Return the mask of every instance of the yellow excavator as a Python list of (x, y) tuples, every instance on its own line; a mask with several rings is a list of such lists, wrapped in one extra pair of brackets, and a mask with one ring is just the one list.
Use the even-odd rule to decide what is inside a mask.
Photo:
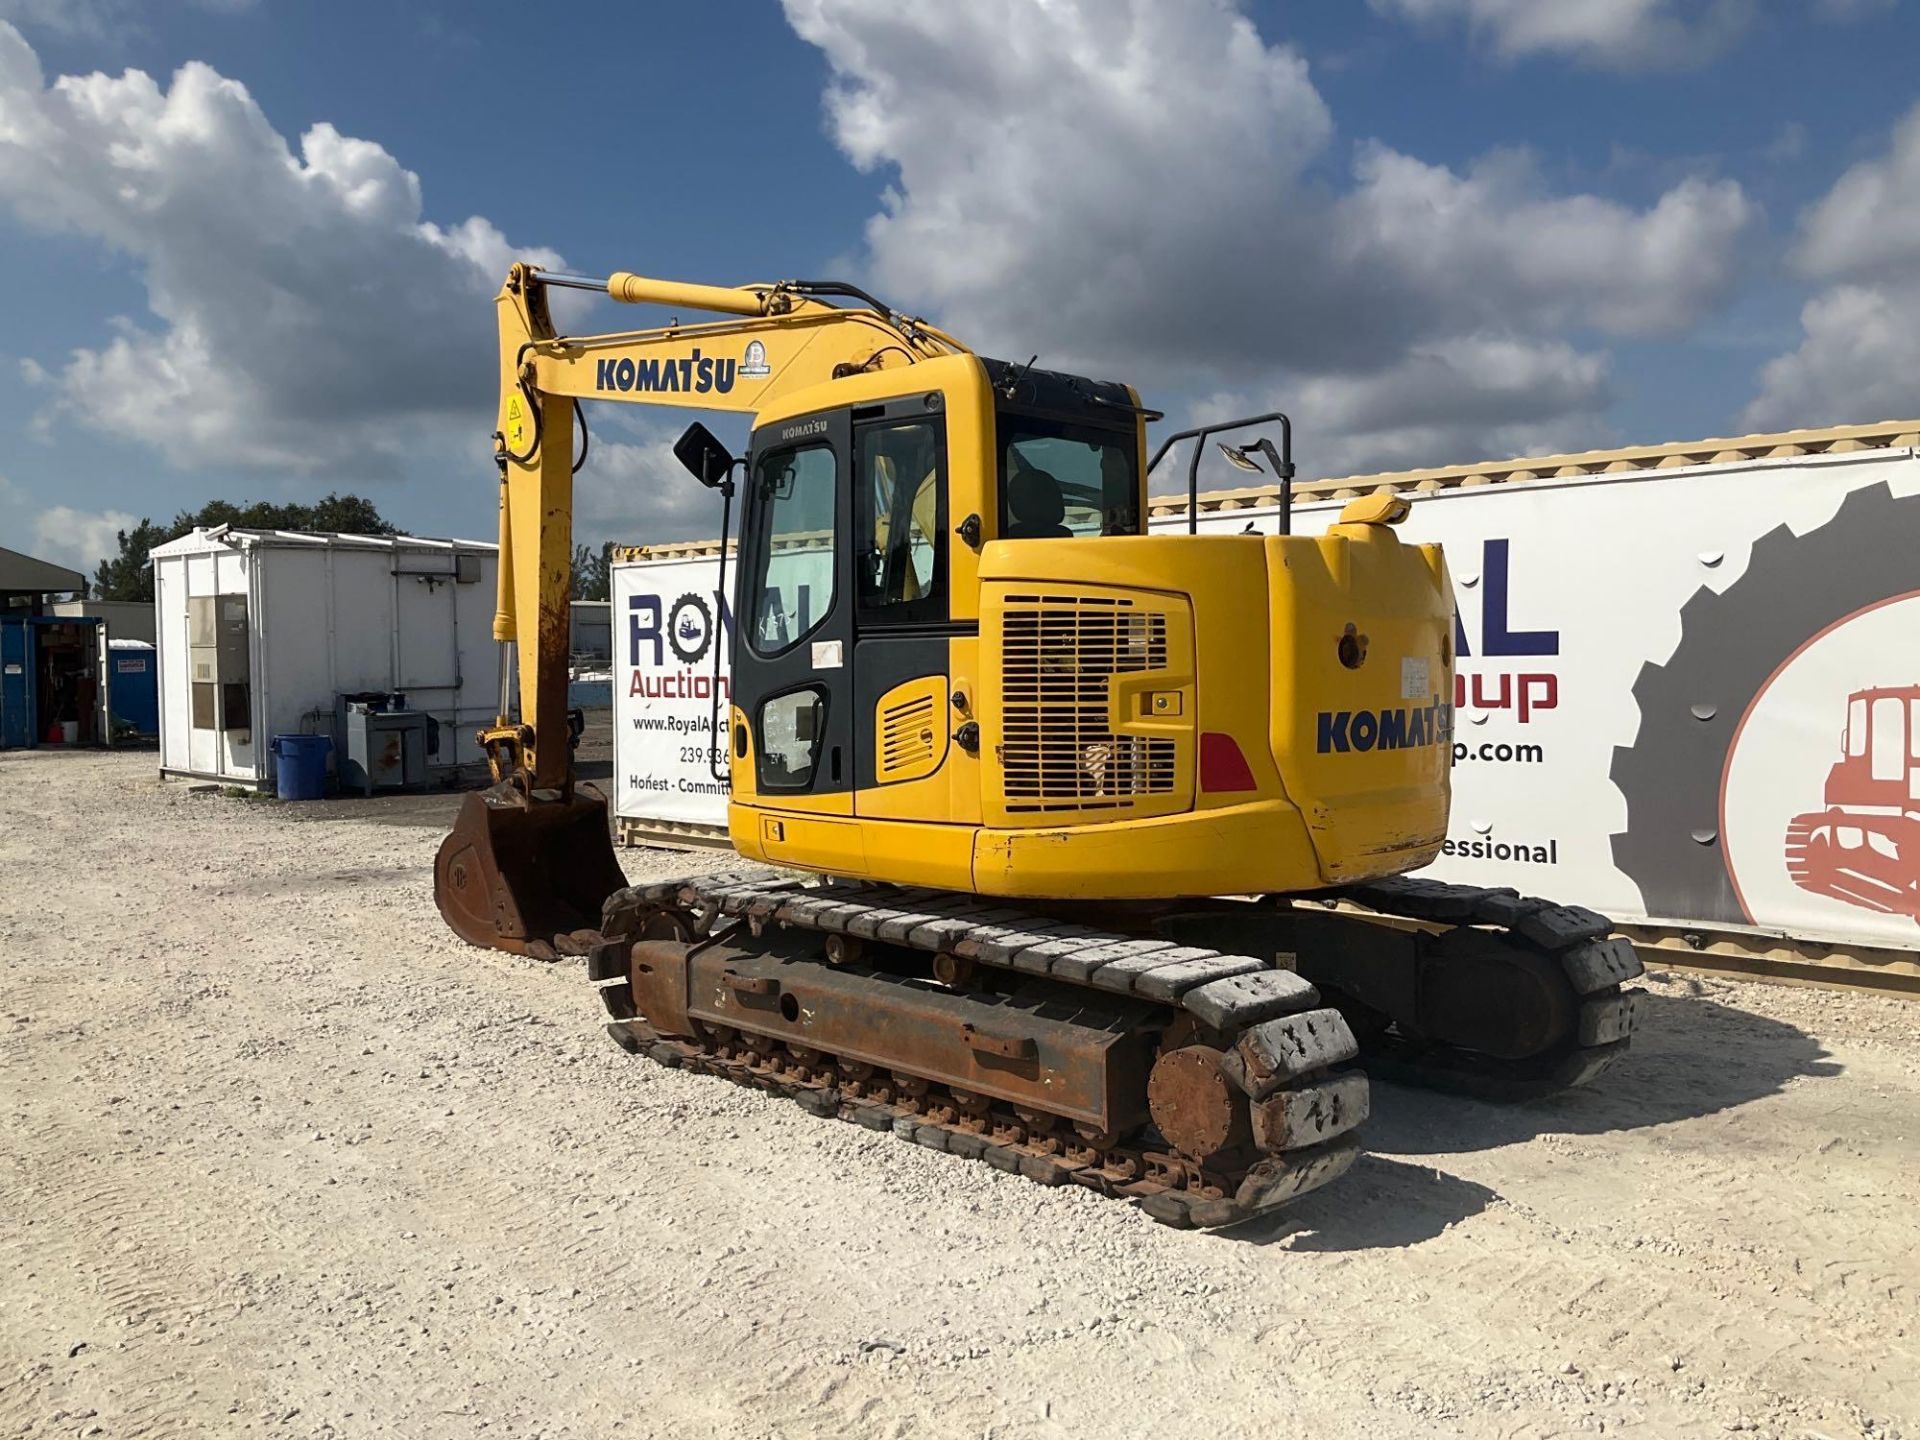
[[(1589, 1080), (1628, 1046), (1639, 960), (1599, 914), (1515, 893), (1411, 877), (1441, 850), (1451, 791), (1454, 602), (1440, 547), (1400, 541), (1409, 503), (1386, 493), (1356, 499), (1318, 535), (1147, 534), (1147, 476), (1176, 440), (1190, 440), (1189, 499), (1206, 439), (1260, 430), (1258, 443), (1221, 447), (1235, 463), (1293, 479), (1291, 423), (1278, 414), (1180, 433), (1147, 458), (1148, 410), (1131, 387), (981, 357), (945, 332), (838, 281), (711, 287), (617, 273), (604, 280), (514, 265), (499, 296), (500, 597), (494, 633), (517, 652), (518, 714), (504, 677), (499, 722), (481, 734), (497, 783), (468, 798), (436, 861), (436, 900), (452, 928), (469, 942), (537, 956), (584, 955), (622, 1047), (655, 1060), (790, 1095), (806, 1108), (1030, 1177), (1128, 1198), (1172, 1226), (1232, 1225), (1330, 1181), (1354, 1159), (1370, 1069), (1473, 1093), (1530, 1097)], [(740, 460), (697, 421), (674, 447), (683, 465), (721, 497), (723, 535), (738, 495), (730, 673), (714, 676), (713, 764), (730, 785), (730, 839), (760, 870), (627, 888), (611, 847), (605, 799), (574, 779), (566, 668), (573, 476), (588, 451), (582, 400), (748, 412), (754, 420)], [(586, 337), (556, 333), (548, 299), (558, 288), (726, 318)]]

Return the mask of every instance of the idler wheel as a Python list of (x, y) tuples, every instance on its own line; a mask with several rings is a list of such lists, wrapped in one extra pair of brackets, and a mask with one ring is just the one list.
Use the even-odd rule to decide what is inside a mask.
[(1157, 1129), (1176, 1150), (1204, 1164), (1215, 1157), (1251, 1143), (1251, 1132), (1246, 1098), (1219, 1069), (1223, 1052), (1211, 1046), (1189, 1045), (1163, 1052), (1153, 1067), (1148, 1082), (1149, 1109)]

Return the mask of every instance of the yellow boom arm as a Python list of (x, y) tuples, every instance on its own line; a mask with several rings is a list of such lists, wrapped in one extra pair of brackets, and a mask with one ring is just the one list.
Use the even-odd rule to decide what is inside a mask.
[[(568, 788), (571, 749), (565, 741), (576, 400), (590, 399), (753, 413), (784, 394), (835, 378), (965, 351), (965, 347), (932, 326), (892, 313), (848, 287), (795, 281), (733, 288), (654, 280), (621, 271), (604, 280), (545, 272), (515, 264), (498, 296), (500, 397), (495, 446), (501, 473), (499, 586), (494, 638), (519, 643), (519, 724), (513, 723), (504, 689), (498, 723), (481, 734), (497, 781), (520, 774), (529, 788)], [(724, 320), (591, 336), (559, 336), (552, 325), (547, 293), (556, 287), (601, 292), (617, 300), (731, 315)], [(814, 297), (822, 294), (851, 295), (873, 308), (839, 308)]]

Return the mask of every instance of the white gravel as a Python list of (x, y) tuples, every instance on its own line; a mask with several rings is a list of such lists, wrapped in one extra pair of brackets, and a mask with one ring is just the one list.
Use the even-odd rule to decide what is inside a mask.
[[(1378, 1086), (1367, 1157), (1346, 1180), (1245, 1233), (1181, 1235), (1087, 1192), (1050, 1189), (805, 1114), (793, 1105), (627, 1058), (607, 1042), (581, 971), (463, 948), (430, 902), (430, 860), (449, 805), (287, 808), (158, 783), (152, 755), (0, 754), (0, 1436), (1167, 1436), (1920, 1435), (1920, 1005), (1864, 996), (1686, 980), (1654, 981), (1633, 1055), (1589, 1093), (1513, 1109)], [(634, 850), (622, 857), (633, 878), (719, 865), (721, 858)]]

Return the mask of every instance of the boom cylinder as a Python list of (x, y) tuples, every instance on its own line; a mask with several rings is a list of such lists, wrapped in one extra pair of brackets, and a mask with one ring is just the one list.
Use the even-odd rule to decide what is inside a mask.
[(608, 295), (624, 303), (644, 304), (648, 303), (757, 317), (767, 313), (766, 301), (762, 293), (736, 288), (657, 280), (625, 272), (617, 272), (608, 279)]
[(761, 291), (654, 279), (627, 272), (617, 272), (605, 280), (557, 272), (535, 272), (539, 282), (548, 286), (599, 291), (622, 303), (651, 304), (757, 317), (768, 313), (766, 297)]

